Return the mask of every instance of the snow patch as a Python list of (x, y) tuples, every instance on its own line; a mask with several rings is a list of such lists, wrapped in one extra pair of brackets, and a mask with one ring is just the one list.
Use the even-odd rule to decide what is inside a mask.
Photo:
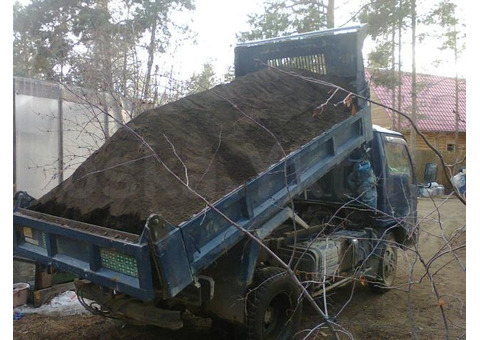
[(14, 312), (26, 314), (60, 315), (64, 316), (71, 315), (85, 314), (89, 313), (80, 303), (77, 298), (76, 292), (72, 291), (67, 291), (55, 297), (48, 303), (36, 308), (31, 306), (25, 305), (14, 308)]

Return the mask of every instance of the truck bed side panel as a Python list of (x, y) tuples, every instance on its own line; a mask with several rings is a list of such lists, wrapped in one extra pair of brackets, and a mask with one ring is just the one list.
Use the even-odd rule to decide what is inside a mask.
[[(216, 208), (223, 212), (233, 222), (246, 229), (252, 231), (276, 216), (285, 206), (292, 197), (301, 193), (343, 160), (354, 150), (373, 138), (370, 113), (369, 108), (365, 108), (352, 117), (347, 119), (293, 153), (251, 181), (214, 204)], [(244, 235), (232, 223), (211, 209), (207, 209), (193, 218), (181, 227), (183, 233), (188, 258), (190, 262), (193, 275), (205, 268), (239, 241)]]

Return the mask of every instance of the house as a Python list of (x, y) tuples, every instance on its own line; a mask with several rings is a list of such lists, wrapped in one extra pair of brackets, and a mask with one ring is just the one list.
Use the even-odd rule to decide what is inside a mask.
[[(466, 162), (466, 79), (458, 79), (458, 117), (456, 113), (456, 83), (455, 78), (433, 75), (417, 74), (417, 127), (431, 145), (441, 153), (454, 175)], [(411, 124), (407, 119), (375, 103), (379, 103), (385, 106), (398, 108), (400, 87), (396, 87), (394, 99), (391, 89), (382, 84), (382, 79), (387, 79), (385, 71), (366, 69), (366, 75), (370, 85), (370, 95), (372, 102), (372, 120), (374, 124), (401, 132), (411, 146)], [(436, 163), (438, 167), (438, 177), (436, 181), (449, 187), (446, 178), (441, 169), (441, 164), (438, 158), (420, 135), (415, 134), (415, 143), (414, 150), (411, 149), (416, 166), (417, 177), (420, 183), (423, 181), (423, 174), (426, 163)], [(403, 72), (401, 78), (401, 90), (400, 97), (401, 107), (400, 111), (410, 116), (412, 105), (411, 97), (412, 89), (412, 73)]]

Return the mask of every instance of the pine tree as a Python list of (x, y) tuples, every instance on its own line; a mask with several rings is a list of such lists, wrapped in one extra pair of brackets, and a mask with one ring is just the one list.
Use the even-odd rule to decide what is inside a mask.
[(201, 72), (197, 74), (192, 75), (192, 76), (188, 82), (188, 86), (187, 93), (190, 94), (198, 93), (207, 90), (220, 83), (220, 79), (217, 78), (214, 71), (212, 63), (208, 62), (203, 64), (203, 68)]
[(237, 35), (237, 39), (242, 42), (254, 40), (272, 38), (297, 33), (301, 33), (334, 27), (334, 0), (328, 0), (326, 4), (324, 0), (266, 0), (264, 3), (264, 12), (249, 15), (248, 23), (252, 27), (250, 31), (241, 32)]
[[(188, 29), (171, 21), (170, 17), (173, 11), (194, 9), (193, 0), (117, 0), (33, 0), (29, 5), (23, 6), (17, 3), (14, 7), (14, 40), (13, 44), (14, 64), (14, 75), (54, 81), (75, 85), (125, 98), (132, 103), (152, 100), (154, 93), (151, 78), (155, 68), (155, 57), (164, 52), (171, 41), (172, 29), (184, 34)], [(147, 63), (141, 62), (139, 55), (147, 53)], [(146, 37), (150, 43), (144, 45)]]

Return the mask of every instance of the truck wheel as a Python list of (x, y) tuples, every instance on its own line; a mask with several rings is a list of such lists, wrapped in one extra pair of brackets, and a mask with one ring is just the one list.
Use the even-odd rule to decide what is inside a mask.
[(292, 338), (300, 322), (302, 307), (302, 302), (299, 302), (300, 289), (283, 269), (272, 267), (267, 267), (256, 271), (254, 278), (252, 287), (247, 296), (247, 315), (246, 319), (247, 325), (247, 338), (251, 340), (284, 339), (288, 339)]
[(390, 290), (391, 287), (393, 286), (396, 274), (397, 264), (397, 250), (396, 241), (393, 233), (388, 233), (385, 239), (383, 248), (380, 254), (380, 259), (378, 263), (378, 267), (376, 275), (376, 281), (370, 282), (369, 286), (373, 292), (379, 294), (383, 294)]

